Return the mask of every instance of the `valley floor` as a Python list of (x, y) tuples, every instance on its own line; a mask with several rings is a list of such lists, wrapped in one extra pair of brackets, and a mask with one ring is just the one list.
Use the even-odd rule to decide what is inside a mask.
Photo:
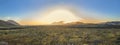
[(56, 26), (32, 26), (28, 27), (24, 27), (23, 29), (14, 29), (0, 30), (0, 45), (4, 44), (7, 45), (120, 45), (120, 29), (110, 28), (111, 29), (107, 28), (72, 28), (68, 27)]

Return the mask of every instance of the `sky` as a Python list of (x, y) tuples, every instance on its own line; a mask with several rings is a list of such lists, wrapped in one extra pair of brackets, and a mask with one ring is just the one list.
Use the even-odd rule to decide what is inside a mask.
[[(103, 20), (107, 19), (105, 20), (114, 21), (120, 21), (119, 18), (120, 20), (120, 8), (119, 10), (120, 6), (120, 0), (0, 0), (0, 19), (11, 19), (15, 20), (19, 19), (18, 20), (27, 16), (33, 12), (35, 12), (39, 10), (40, 11), (45, 11), (42, 9), (46, 9), (52, 6), (56, 6), (55, 5), (59, 6), (60, 4), (62, 5), (66, 5), (67, 7), (67, 5), (71, 6), (75, 7), (73, 6), (77, 7), (77, 10), (80, 11), (87, 13), (87, 17), (92, 18), (96, 18), (96, 19), (98, 18)], [(82, 9), (84, 10), (81, 10)]]

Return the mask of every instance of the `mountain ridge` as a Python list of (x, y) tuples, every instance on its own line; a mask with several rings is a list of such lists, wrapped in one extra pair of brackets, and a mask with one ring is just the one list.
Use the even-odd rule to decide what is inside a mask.
[(3, 21), (5, 20), (0, 20), (0, 27), (8, 27), (15, 26), (19, 26), (19, 24), (13, 20)]

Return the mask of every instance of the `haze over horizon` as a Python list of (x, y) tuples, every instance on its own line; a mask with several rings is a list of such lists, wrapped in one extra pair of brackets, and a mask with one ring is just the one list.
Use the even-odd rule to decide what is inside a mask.
[(70, 22), (79, 21), (89, 23), (95, 23), (107, 21), (120, 21), (119, 18), (120, 20), (120, 6), (119, 4), (120, 0), (0, 0), (0, 20), (14, 20), (20, 23), (20, 24), (27, 25), (34, 25), (45, 24), (49, 24), (55, 22), (61, 21)]

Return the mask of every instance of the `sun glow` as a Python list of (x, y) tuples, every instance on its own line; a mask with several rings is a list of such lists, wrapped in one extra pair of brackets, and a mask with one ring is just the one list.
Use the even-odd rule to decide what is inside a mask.
[(65, 9), (55, 9), (57, 10), (53, 10), (51, 11), (41, 18), (40, 19), (41, 22), (47, 22), (45, 23), (50, 24), (54, 22), (64, 21), (66, 23), (72, 22), (79, 21), (82, 19), (78, 17), (77, 18), (76, 13), (75, 15), (72, 11)]
[(29, 14), (24, 18), (19, 21), (21, 23), (19, 24), (26, 25), (49, 25), (56, 22), (61, 22), (61, 21), (65, 23), (76, 22), (91, 23), (97, 23), (106, 21), (107, 20), (102, 20), (98, 17), (102, 17), (103, 16), (98, 16), (94, 11), (84, 10), (85, 9), (74, 5), (60, 5), (62, 4), (58, 5), (48, 6), (42, 9), (38, 10), (34, 12), (32, 12)]
[(78, 21), (82, 21), (83, 19), (79, 17), (75, 10), (76, 8), (69, 7), (61, 6), (62, 7), (57, 6), (57, 7), (48, 8), (43, 10), (42, 12), (40, 11), (37, 12), (29, 17), (27, 17), (19, 22), (24, 25), (49, 25), (55, 22), (58, 22), (63, 21), (65, 23), (75, 22)]

